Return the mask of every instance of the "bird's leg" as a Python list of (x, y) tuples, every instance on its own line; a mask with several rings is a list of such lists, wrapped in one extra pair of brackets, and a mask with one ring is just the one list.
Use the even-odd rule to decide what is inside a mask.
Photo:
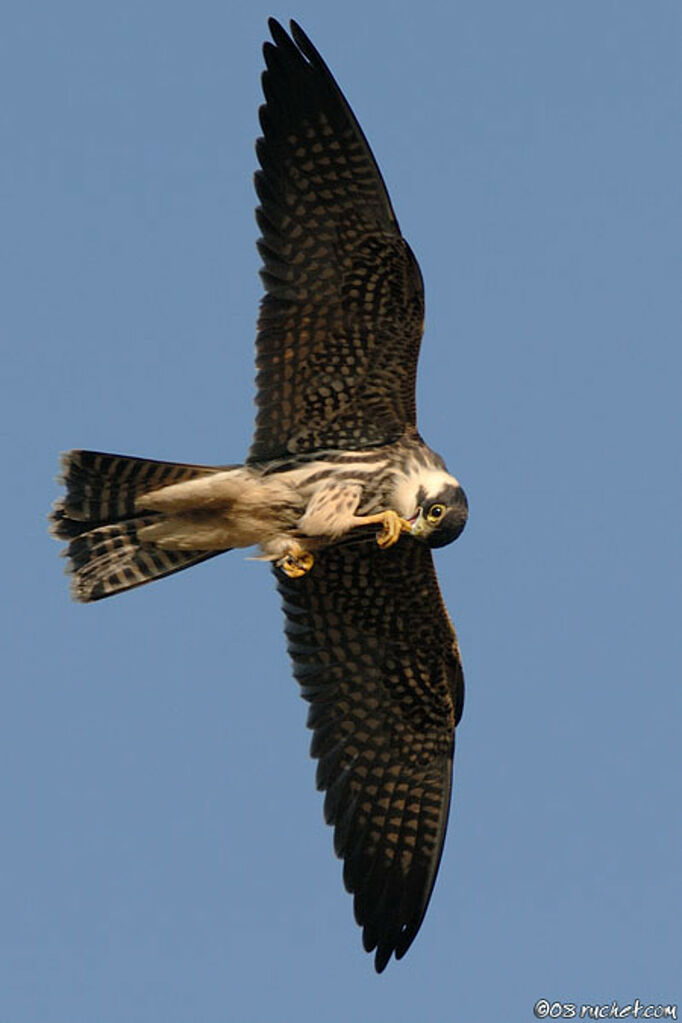
[(348, 534), (353, 529), (374, 524), (381, 524), (382, 528), (377, 537), (377, 543), (382, 549), (391, 546), (397, 542), (401, 532), (411, 532), (412, 525), (395, 511), (390, 509), (373, 515), (357, 515), (356, 511), (360, 503), (364, 484), (351, 480), (338, 481), (330, 480), (318, 489), (308, 503), (304, 514), (297, 524), (298, 533), (308, 537), (320, 537), (328, 541), (333, 541)]
[(360, 525), (366, 525), (374, 523), (381, 523), (382, 528), (377, 537), (377, 544), (382, 548), (390, 547), (396, 543), (402, 532), (411, 532), (412, 528), (411, 524), (392, 509), (374, 515), (364, 516), (356, 523)]
[(276, 566), (282, 570), (288, 577), (293, 579), (301, 577), (309, 572), (314, 563), (314, 558), (312, 554), (304, 549), (297, 541), (291, 540), (285, 553), (275, 561)]

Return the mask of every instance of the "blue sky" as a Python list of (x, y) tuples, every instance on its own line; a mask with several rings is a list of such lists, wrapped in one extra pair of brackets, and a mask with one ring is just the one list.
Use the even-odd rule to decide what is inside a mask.
[[(3, 681), (0, 710), (0, 1018), (11, 1023), (104, 1023), (199, 1020), (500, 1022), (531, 1019), (534, 1001), (682, 1003), (681, 904), (680, 381), (682, 8), (676, 0), (485, 0), (475, 3), (300, 3), (294, 10), (220, 2), (25, 2), (6, 6), (0, 36), (0, 171), (3, 381)], [(469, 689), (458, 742), (450, 829), (437, 886), (422, 932), (407, 957), (378, 978), (362, 948), (314, 787), (303, 704), (289, 672), (276, 593), (266, 568), (236, 553), (114, 600), (87, 607), (70, 604), (58, 554), (44, 527), (60, 450), (78, 447), (205, 463), (235, 462), (246, 452), (252, 424), (254, 326), (260, 292), (252, 180), (266, 15), (298, 18), (330, 64), (367, 133), (426, 281), (427, 327), (419, 378), (420, 430), (466, 487), (472, 511), (466, 532), (436, 558), (444, 592), (459, 631)]]

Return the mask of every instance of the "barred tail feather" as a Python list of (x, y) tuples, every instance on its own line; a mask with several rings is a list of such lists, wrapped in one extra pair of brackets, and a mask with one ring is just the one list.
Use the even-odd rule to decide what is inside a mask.
[(62, 473), (58, 480), (66, 487), (66, 495), (57, 501), (50, 517), (50, 531), (56, 538), (70, 541), (63, 554), (68, 560), (67, 571), (72, 575), (71, 590), (73, 598), (80, 602), (91, 602), (169, 575), (224, 552), (213, 550), (169, 550), (139, 539), (139, 530), (158, 521), (159, 513), (136, 510), (135, 501), (140, 496), (160, 488), (214, 473), (211, 467), (184, 465), (85, 451), (71, 451), (62, 456)]
[(135, 501), (139, 496), (166, 486), (215, 473), (215, 468), (203, 466), (173, 463), (80, 450), (63, 453), (58, 481), (67, 488), (66, 496), (58, 501), (50, 518), (52, 535), (62, 539), (73, 537), (97, 524), (107, 523), (129, 518), (135, 514)]
[(138, 541), (138, 529), (154, 521), (154, 517), (147, 516), (95, 528), (72, 539), (64, 553), (69, 562), (67, 570), (71, 575), (71, 595), (78, 602), (92, 602), (167, 576), (215, 556), (222, 551), (201, 551), (169, 550)]

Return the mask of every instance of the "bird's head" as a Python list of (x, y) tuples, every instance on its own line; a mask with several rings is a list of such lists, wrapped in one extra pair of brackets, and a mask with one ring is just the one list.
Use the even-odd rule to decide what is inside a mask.
[(412, 535), (434, 548), (445, 546), (458, 538), (465, 526), (468, 514), (468, 503), (463, 489), (455, 478), (444, 473), (439, 475), (428, 490), (423, 484), (419, 487), (416, 497), (417, 508), (415, 514), (409, 518), (412, 528)]

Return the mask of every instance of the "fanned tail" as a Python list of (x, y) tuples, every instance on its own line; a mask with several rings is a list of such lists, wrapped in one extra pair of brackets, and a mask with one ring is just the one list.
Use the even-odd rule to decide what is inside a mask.
[(170, 485), (213, 474), (216, 470), (210, 467), (177, 464), (87, 451), (72, 451), (62, 455), (62, 472), (58, 480), (66, 487), (66, 495), (57, 501), (50, 517), (50, 531), (56, 538), (70, 541), (63, 554), (69, 561), (67, 570), (72, 574), (71, 591), (74, 599), (81, 602), (94, 601), (166, 576), (215, 556), (223, 551), (165, 549), (153, 543), (139, 540), (138, 531), (159, 521), (159, 513), (136, 511), (136, 499), (142, 495)]
[(138, 540), (138, 529), (154, 521), (153, 517), (145, 516), (103, 526), (84, 532), (72, 539), (64, 553), (69, 561), (68, 570), (71, 574), (71, 595), (79, 602), (95, 601), (169, 575), (208, 559), (222, 552), (168, 550)]
[(95, 525), (109, 523), (129, 518), (136, 514), (135, 502), (138, 497), (166, 486), (213, 474), (217, 471), (211, 467), (164, 462), (81, 450), (73, 450), (62, 455), (61, 464), (62, 471), (57, 480), (67, 488), (66, 496), (58, 501), (51, 516), (51, 533), (61, 539), (68, 539), (90, 529)]

